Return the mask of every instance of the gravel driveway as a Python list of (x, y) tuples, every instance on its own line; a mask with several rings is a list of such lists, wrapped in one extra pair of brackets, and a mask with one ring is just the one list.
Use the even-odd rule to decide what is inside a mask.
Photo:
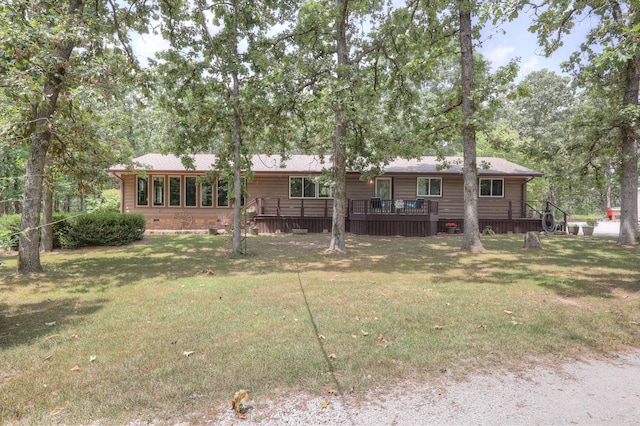
[(241, 420), (230, 410), (222, 417), (215, 420), (214, 425), (391, 425), (478, 424), (485, 425), (524, 424), (563, 425), (567, 424), (592, 425), (640, 425), (640, 349), (630, 349), (624, 353), (614, 354), (605, 359), (565, 360), (559, 368), (537, 367), (516, 373), (471, 376), (467, 381), (424, 385), (403, 383), (393, 390), (358, 400), (351, 396), (328, 396), (324, 398), (306, 398), (300, 395), (273, 402), (249, 401), (250, 409), (245, 420)]

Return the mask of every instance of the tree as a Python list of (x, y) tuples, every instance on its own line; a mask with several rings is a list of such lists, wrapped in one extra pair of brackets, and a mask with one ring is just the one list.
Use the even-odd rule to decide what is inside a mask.
[(618, 141), (617, 159), (620, 165), (621, 197), (621, 225), (618, 244), (635, 244), (638, 219), (637, 206), (638, 162), (638, 123), (640, 116), (639, 96), (640, 92), (640, 24), (640, 6), (637, 1), (591, 1), (575, 2), (567, 0), (552, 0), (534, 6), (537, 14), (531, 30), (537, 32), (539, 41), (549, 55), (562, 44), (562, 37), (570, 32), (574, 25), (589, 16), (594, 23), (580, 49), (572, 55), (566, 66), (567, 70), (573, 70), (579, 84), (587, 90), (607, 94), (602, 105), (607, 111), (607, 120), (603, 125), (616, 131), (609, 134)]
[(175, 112), (171, 132), (171, 150), (181, 154), (189, 165), (189, 153), (209, 152), (217, 155), (216, 169), (223, 172), (221, 177), (231, 176), (234, 202), (232, 248), (234, 252), (241, 252), (241, 213), (243, 193), (243, 178), (250, 178), (250, 158), (259, 135), (265, 127), (266, 98), (261, 87), (263, 74), (254, 64), (260, 54), (259, 42), (267, 29), (277, 21), (277, 4), (270, 1), (233, 0), (226, 2), (197, 0), (193, 2), (165, 1), (161, 6), (163, 14), (163, 33), (171, 44), (171, 49), (160, 54), (159, 61), (152, 61), (157, 67), (157, 74), (162, 87), (159, 91), (160, 102), (163, 107)]
[(397, 10), (384, 1), (335, 0), (331, 1), (305, 1), (299, 9), (293, 27), (274, 37), (270, 47), (272, 55), (270, 72), (274, 77), (274, 86), (283, 88), (280, 111), (288, 124), (282, 127), (288, 137), (309, 152), (323, 156), (330, 153), (332, 164), (330, 171), (333, 188), (333, 203), (331, 238), (328, 253), (345, 253), (345, 219), (347, 215), (346, 176), (347, 170), (365, 171), (365, 176), (375, 175), (382, 164), (389, 161), (408, 146), (405, 142), (410, 126), (403, 121), (404, 106), (410, 97), (402, 86), (402, 78), (395, 79), (390, 71), (401, 66), (394, 61), (402, 46), (398, 31), (392, 22)]
[(459, 0), (460, 29), (461, 73), (462, 134), (464, 159), (463, 173), (464, 187), (464, 235), (461, 249), (477, 253), (484, 251), (479, 235), (478, 209), (477, 205), (478, 197), (478, 173), (476, 157), (476, 127), (474, 123), (474, 118), (475, 109), (473, 97), (474, 83), (474, 72), (472, 25), (471, 13), (472, 5), (469, 0)]
[[(78, 111), (82, 106), (74, 103), (74, 91), (81, 87), (92, 87), (98, 95), (107, 95), (119, 77), (131, 70), (125, 63), (123, 54), (108, 55), (110, 62), (105, 55), (116, 42), (116, 38), (123, 42), (127, 40), (125, 24), (138, 22), (134, 11), (146, 18), (148, 10), (143, 3), (126, 4), (110, 0), (106, 3), (87, 3), (82, 0), (48, 1), (7, 0), (0, 8), (0, 70), (4, 77), (2, 91), (15, 107), (20, 121), (12, 124), (11, 133), (28, 148), (21, 229), (17, 273), (42, 272), (39, 254), (39, 224), (45, 166), (53, 136), (61, 122), (60, 118)], [(129, 62), (135, 62), (129, 49), (125, 49)]]

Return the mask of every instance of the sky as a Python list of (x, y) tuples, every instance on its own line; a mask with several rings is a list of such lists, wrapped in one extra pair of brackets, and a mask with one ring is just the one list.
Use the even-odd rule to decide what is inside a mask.
[(573, 52), (579, 49), (580, 44), (584, 41), (590, 25), (588, 21), (584, 21), (576, 25), (571, 33), (563, 38), (563, 46), (556, 51), (549, 59), (544, 56), (542, 48), (538, 47), (537, 35), (527, 31), (530, 24), (530, 17), (524, 14), (517, 19), (501, 26), (505, 34), (496, 34), (490, 39), (488, 34), (496, 32), (486, 28), (482, 47), (478, 49), (492, 64), (494, 69), (507, 64), (512, 59), (519, 57), (520, 72), (519, 79), (531, 72), (546, 68), (559, 74), (564, 74), (561, 68), (561, 63), (568, 60)]

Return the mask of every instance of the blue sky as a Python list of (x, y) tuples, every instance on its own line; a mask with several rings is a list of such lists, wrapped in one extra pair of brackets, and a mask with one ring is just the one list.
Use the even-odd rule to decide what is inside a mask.
[(487, 38), (491, 31), (488, 27), (485, 31), (485, 38), (479, 51), (493, 64), (494, 69), (500, 66), (505, 65), (512, 59), (516, 57), (520, 57), (520, 78), (531, 72), (545, 68), (556, 73), (562, 74), (561, 63), (568, 60), (571, 54), (576, 51), (584, 40), (590, 24), (587, 20), (576, 25), (571, 33), (563, 38), (563, 46), (554, 53), (551, 57), (547, 58), (543, 55), (542, 49), (538, 46), (537, 35), (527, 31), (530, 24), (530, 17), (523, 13), (519, 18), (502, 26), (506, 34), (496, 34), (491, 38)]

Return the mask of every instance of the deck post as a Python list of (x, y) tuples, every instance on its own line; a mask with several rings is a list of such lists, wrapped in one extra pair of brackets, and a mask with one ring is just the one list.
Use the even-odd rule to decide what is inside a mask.
[(279, 217), (280, 217), (281, 213), (280, 200), (280, 198), (277, 199), (277, 203), (276, 216)]
[(304, 217), (304, 199), (301, 199), (300, 202), (301, 202), (300, 213), (300, 217)]

